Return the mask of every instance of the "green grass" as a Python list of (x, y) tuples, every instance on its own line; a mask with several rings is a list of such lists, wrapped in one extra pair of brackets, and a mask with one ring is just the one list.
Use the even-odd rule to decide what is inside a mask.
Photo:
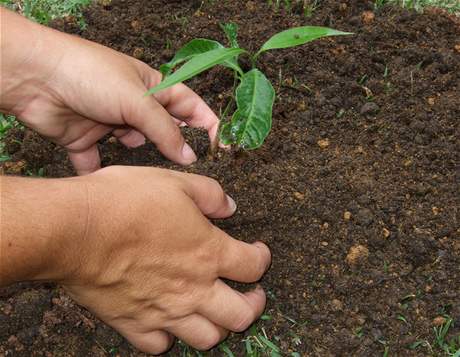
[(73, 16), (83, 29), (86, 25), (82, 13), (83, 9), (90, 4), (92, 0), (0, 0), (0, 4), (20, 13), (29, 18), (41, 24), (47, 25), (52, 20), (69, 16)]
[(320, 0), (267, 0), (269, 5), (274, 7), (277, 12), (281, 7), (284, 7), (288, 13), (291, 12), (294, 6), (301, 6), (304, 16), (308, 18), (312, 16), (314, 11), (319, 7)]
[(417, 11), (423, 11), (424, 8), (429, 7), (435, 7), (444, 9), (451, 13), (455, 14), (460, 15), (460, 0), (375, 0), (375, 6), (377, 9), (382, 7), (386, 5), (394, 5), (401, 6), (408, 9), (413, 9)]
[[(262, 315), (260, 320), (253, 324), (245, 334), (241, 341), (244, 353), (232, 351), (225, 340), (212, 351), (219, 351), (219, 355), (225, 357), (279, 357), (283, 356), (290, 357), (300, 357), (301, 353), (295, 352), (285, 353), (278, 345), (280, 341), (280, 336), (270, 336), (265, 327), (263, 326), (265, 321), (269, 321), (273, 318), (269, 315)], [(295, 332), (296, 328), (303, 328), (308, 322), (300, 323), (286, 316), (282, 316), (286, 321), (290, 323), (290, 328), (288, 332), (289, 339), (295, 347), (302, 344), (301, 338)], [(205, 357), (211, 353), (197, 351), (181, 341), (178, 342), (181, 357)]]
[(424, 348), (428, 350), (432, 355), (437, 356), (460, 357), (460, 333), (456, 335), (452, 336), (450, 332), (454, 325), (453, 319), (446, 315), (446, 322), (440, 326), (433, 328), (433, 333), (434, 337), (432, 341), (424, 340), (418, 340), (413, 343), (409, 346), (409, 349), (414, 350), (418, 350)]
[(6, 152), (5, 147), (4, 139), (10, 129), (17, 127), (22, 127), (22, 125), (18, 122), (14, 116), (0, 113), (0, 163), (2, 162), (9, 161), (10, 157), (8, 153)]
[[(408, 9), (412, 9), (418, 11), (423, 11), (424, 8), (429, 7), (435, 7), (444, 9), (449, 12), (460, 16), (460, 0), (374, 0), (375, 7), (378, 9), (386, 5), (400, 6)], [(267, 0), (267, 3), (272, 6), (278, 11), (280, 8), (284, 8), (287, 12), (291, 12), (294, 6), (298, 6), (301, 4), (305, 17), (311, 17), (316, 9), (320, 6), (320, 0)]]
[[(280, 357), (283, 355), (280, 348), (278, 347), (276, 343), (269, 338), (264, 328), (259, 328), (253, 325), (246, 336), (242, 341), (244, 344), (244, 357), (262, 357), (266, 356), (275, 357)], [(195, 350), (182, 342), (179, 342), (180, 356), (185, 357), (203, 357), (208, 355), (208, 353)], [(221, 355), (227, 357), (236, 357), (237, 355), (231, 350), (226, 342), (223, 342), (215, 349), (220, 351)], [(300, 356), (300, 355), (293, 353), (292, 357)]]

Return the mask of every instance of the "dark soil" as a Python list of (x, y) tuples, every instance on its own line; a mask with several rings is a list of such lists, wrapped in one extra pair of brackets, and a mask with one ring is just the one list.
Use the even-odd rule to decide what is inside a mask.
[[(206, 37), (224, 41), (218, 22), (237, 22), (240, 26), (240, 45), (254, 50), (276, 31), (305, 24), (322, 25), (356, 33), (353, 37), (327, 39), (291, 50), (283, 50), (265, 54), (261, 60), (261, 67), (270, 78), (278, 92), (274, 113), (274, 128), (265, 145), (255, 152), (221, 152), (213, 159), (207, 158), (208, 143), (203, 132), (185, 129), (188, 139), (200, 155), (200, 161), (185, 170), (215, 177), (237, 201), (239, 208), (235, 217), (217, 224), (234, 236), (246, 241), (262, 240), (270, 244), (273, 254), (273, 266), (262, 282), (269, 295), (266, 313), (273, 319), (257, 323), (287, 356), (295, 350), (302, 356), (381, 356), (388, 345), (390, 356), (423, 356), (441, 354), (439, 349), (422, 347), (412, 350), (407, 347), (417, 340), (433, 341), (433, 319), (446, 313), (453, 318), (456, 326), (450, 330), (449, 337), (460, 335), (460, 273), (459, 178), (455, 168), (459, 164), (460, 74), (460, 27), (457, 19), (436, 11), (419, 14), (395, 8), (385, 8), (375, 12), (375, 19), (365, 24), (362, 14), (374, 7), (367, 1), (323, 1), (310, 19), (294, 9), (292, 13), (274, 11), (265, 1), (217, 1), (209, 2), (191, 1), (143, 0), (114, 0), (108, 7), (95, 6), (86, 13), (87, 29), (81, 32), (71, 21), (56, 23), (57, 27), (130, 54), (135, 53), (155, 68), (170, 59), (175, 49), (194, 37)], [(25, 284), (0, 290), (0, 356), (59, 356), (140, 355), (115, 333), (78, 307), (55, 286)], [(9, 150), (15, 161), (4, 165), (5, 173), (37, 173), (41, 167), (47, 177), (74, 175), (63, 151), (30, 132), (17, 131), (10, 134)], [(104, 165), (116, 164), (158, 166), (184, 170), (165, 160), (151, 144), (129, 151), (110, 138), (100, 144)], [(217, 111), (225, 102), (218, 94), (227, 94), (232, 85), (232, 75), (219, 67), (188, 83)], [(244, 356), (243, 335), (233, 335), (227, 343), (236, 356)], [(179, 355), (180, 345), (170, 355)], [(212, 354), (224, 355), (219, 349)]]

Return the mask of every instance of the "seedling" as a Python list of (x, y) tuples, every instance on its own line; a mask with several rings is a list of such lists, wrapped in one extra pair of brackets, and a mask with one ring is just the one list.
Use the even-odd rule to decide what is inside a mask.
[[(236, 145), (243, 149), (255, 149), (260, 147), (271, 130), (272, 122), (272, 110), (275, 98), (275, 91), (271, 83), (266, 77), (256, 66), (258, 58), (266, 51), (299, 46), (317, 39), (329, 36), (349, 35), (351, 34), (323, 27), (309, 26), (292, 28), (276, 34), (263, 44), (257, 53), (253, 54), (239, 47), (237, 39), (237, 24), (222, 24), (221, 26), (229, 41), (230, 48), (225, 47), (217, 41), (199, 38), (191, 40), (178, 51), (170, 62), (162, 65), (160, 69), (164, 77), (162, 82), (148, 91), (146, 95), (153, 94), (179, 83), (187, 80), (217, 65), (222, 65), (232, 70), (235, 77), (234, 94), (221, 116), (221, 124), (219, 132), (219, 140), (226, 145)], [(241, 68), (238, 60), (240, 55), (248, 55), (251, 61), (252, 67), (247, 73)], [(226, 120), (227, 113), (233, 102), (236, 102), (236, 110), (230, 120)], [(183, 65), (175, 71), (174, 70), (179, 64)]]

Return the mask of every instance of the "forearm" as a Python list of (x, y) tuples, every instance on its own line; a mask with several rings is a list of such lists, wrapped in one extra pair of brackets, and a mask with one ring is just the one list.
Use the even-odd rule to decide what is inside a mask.
[(75, 252), (70, 252), (66, 242), (74, 241), (81, 236), (85, 228), (86, 214), (84, 185), (76, 179), (34, 179), (0, 176), (1, 184), (1, 199), (0, 274), (0, 287), (14, 282), (30, 280), (61, 280), (67, 272), (66, 263)]
[(40, 88), (44, 86), (60, 59), (60, 51), (56, 51), (56, 47), (55, 31), (35, 23), (0, 6), (1, 33), (0, 38), (1, 68), (0, 87), (1, 91), (0, 102), (0, 111), (17, 114), (21, 112), (23, 106), (35, 98), (40, 92)]

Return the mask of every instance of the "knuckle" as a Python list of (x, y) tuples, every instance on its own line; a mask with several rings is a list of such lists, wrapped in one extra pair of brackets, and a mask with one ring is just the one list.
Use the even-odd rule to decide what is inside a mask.
[(269, 249), (265, 244), (258, 245), (259, 250), (258, 261), (257, 266), (258, 278), (259, 280), (266, 271), (270, 265), (271, 263), (271, 253)]
[(249, 327), (255, 319), (254, 314), (252, 311), (248, 310), (245, 314), (243, 314), (236, 319), (235, 320), (232, 327), (232, 331), (237, 332), (242, 332), (249, 328)]
[(167, 142), (169, 139), (169, 143), (181, 148), (184, 144), (185, 140), (183, 136), (182, 135), (181, 130), (175, 125), (171, 123), (168, 125), (169, 129), (169, 133), (167, 138)]
[(267, 268), (267, 259), (266, 255), (260, 255), (258, 260), (257, 269), (257, 274), (258, 278), (256, 279), (260, 279), (265, 272)]
[(208, 177), (207, 176), (209, 192), (214, 196), (213, 198), (225, 199), (225, 194), (222, 188), (222, 187), (218, 181), (212, 178)]
[(160, 355), (168, 351), (171, 347), (173, 342), (173, 338), (161, 338), (155, 339), (147, 335), (143, 337), (142, 341), (130, 341), (133, 345), (141, 351), (151, 354), (156, 355)]
[(209, 350), (215, 346), (221, 341), (221, 337), (217, 330), (207, 334), (201, 339), (203, 340), (198, 341), (195, 347), (200, 350), (203, 351)]
[(143, 350), (151, 354), (155, 355), (159, 355), (163, 354), (169, 350), (170, 348), (170, 343), (166, 343), (166, 342), (161, 345), (155, 346), (147, 350)]

